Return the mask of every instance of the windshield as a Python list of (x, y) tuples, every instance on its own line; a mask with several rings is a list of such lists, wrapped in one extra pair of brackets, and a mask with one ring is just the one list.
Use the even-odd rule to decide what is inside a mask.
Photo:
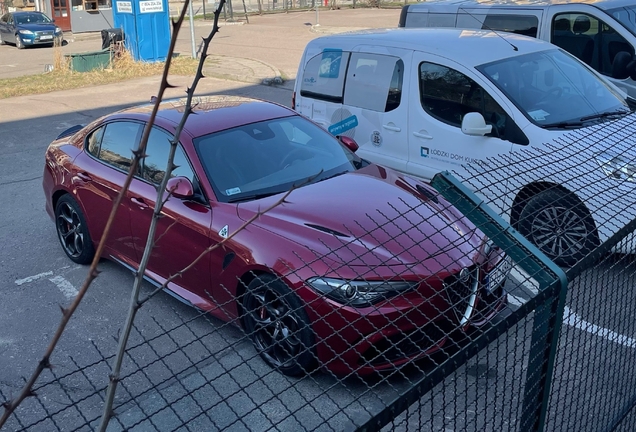
[(547, 127), (565, 122), (579, 122), (582, 118), (616, 110), (628, 110), (626, 102), (595, 74), (573, 57), (559, 49), (555, 49), (514, 57), (476, 67), (491, 81), (532, 121), (537, 125)]
[(627, 7), (622, 7), (608, 10), (607, 12), (618, 21), (633, 34), (636, 35), (636, 6), (625, 6)]
[(355, 170), (361, 165), (361, 160), (326, 131), (300, 116), (290, 116), (246, 125), (200, 137), (194, 140), (195, 147), (219, 201), (228, 202), (252, 199), (289, 190), (294, 185), (300, 185), (309, 178), (314, 182), (336, 175)]
[(46, 15), (39, 13), (31, 13), (27, 14), (21, 14), (15, 16), (15, 22), (18, 24), (41, 23), (50, 23), (51, 21)]

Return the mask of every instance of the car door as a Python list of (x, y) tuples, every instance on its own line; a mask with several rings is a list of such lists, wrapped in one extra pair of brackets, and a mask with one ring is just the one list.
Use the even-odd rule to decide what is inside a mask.
[(605, 76), (623, 91), (636, 99), (636, 82), (628, 78), (614, 77), (614, 60), (618, 53), (624, 52), (633, 57), (635, 53), (635, 48), (631, 42), (634, 36), (619, 23), (611, 17), (595, 8), (579, 4), (575, 5), (561, 5), (549, 7), (548, 20), (549, 29), (544, 30), (543, 39), (548, 40), (571, 54), (601, 74)]
[[(346, 75), (342, 109), (348, 118), (355, 119), (355, 127), (342, 133), (355, 139), (360, 148), (357, 152), (360, 156), (376, 163), (405, 172), (408, 159), (408, 99), (405, 95), (409, 95), (408, 76), (404, 66), (409, 63), (413, 51), (395, 48), (359, 46), (349, 55), (349, 64)], [(338, 136), (337, 125), (330, 125), (330, 131)]]
[[(470, 163), (477, 167), (485, 167), (487, 157), (510, 152), (512, 148), (512, 142), (497, 137), (505, 136), (506, 129), (513, 126), (514, 120), (495, 98), (477, 81), (478, 77), (469, 78), (467, 70), (459, 65), (443, 59), (420, 52), (414, 52), (412, 67), (415, 71), (409, 106), (409, 153), (408, 172), (429, 181), (438, 172), (446, 170), (464, 172), (462, 165)], [(488, 124), (493, 125), (492, 133), (482, 136), (473, 136), (463, 133), (461, 127), (463, 117), (470, 112), (480, 112)]]
[[(101, 238), (113, 204), (125, 181), (132, 159), (132, 151), (136, 148), (141, 131), (141, 124), (129, 121), (113, 121), (97, 128), (88, 134), (84, 146), (84, 152), (79, 153), (74, 162), (74, 170), (72, 174), (72, 185), (86, 216), (92, 239), (97, 243)], [(132, 238), (129, 208), (125, 199), (116, 213), (114, 222), (107, 240), (105, 255), (112, 255), (130, 264), (136, 262), (137, 257)]]
[[(210, 244), (210, 229), (212, 218), (212, 213), (208, 203), (204, 200), (202, 194), (198, 192), (198, 199), (182, 199), (164, 194), (165, 203), (162, 212), (162, 216), (158, 221), (155, 236), (155, 242), (147, 268), (148, 275), (160, 283), (193, 263), (206, 249)], [(162, 129), (155, 126), (151, 132), (146, 151), (147, 156), (142, 162), (140, 176), (133, 180), (129, 189), (128, 200), (130, 206), (133, 236), (137, 259), (140, 263), (145, 248), (152, 216), (157, 196), (157, 188), (165, 173), (172, 136)], [(217, 254), (207, 254), (168, 287), (183, 298), (203, 309), (210, 310), (210, 259)], [(174, 162), (177, 167), (172, 171), (172, 176), (182, 176), (189, 179), (197, 189), (198, 182), (193, 170), (180, 144), (176, 150)]]

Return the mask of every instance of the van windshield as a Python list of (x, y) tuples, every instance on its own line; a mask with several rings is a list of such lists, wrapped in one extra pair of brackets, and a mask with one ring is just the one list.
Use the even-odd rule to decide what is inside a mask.
[(614, 114), (628, 113), (629, 110), (625, 100), (594, 73), (570, 55), (559, 49), (554, 49), (514, 57), (478, 66), (477, 69), (499, 88), (532, 122), (544, 128), (559, 127), (577, 127), (588, 121), (607, 118)]
[(618, 21), (633, 34), (636, 35), (636, 6), (628, 6), (619, 8), (609, 9), (607, 12), (614, 18)]

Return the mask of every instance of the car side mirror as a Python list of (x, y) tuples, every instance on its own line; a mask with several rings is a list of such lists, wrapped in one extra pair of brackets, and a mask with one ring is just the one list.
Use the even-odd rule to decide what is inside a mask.
[(178, 176), (169, 179), (166, 186), (166, 191), (170, 193), (173, 196), (180, 199), (185, 199), (193, 197), (194, 193), (193, 186), (189, 179), (185, 177)]
[(464, 134), (474, 136), (483, 136), (492, 132), (492, 125), (486, 125), (484, 117), (479, 113), (475, 112), (471, 112), (466, 114), (463, 119), (461, 125), (461, 129)]
[(338, 136), (337, 138), (339, 139), (342, 144), (343, 144), (354, 153), (359, 149), (359, 146), (354, 139), (346, 136)]

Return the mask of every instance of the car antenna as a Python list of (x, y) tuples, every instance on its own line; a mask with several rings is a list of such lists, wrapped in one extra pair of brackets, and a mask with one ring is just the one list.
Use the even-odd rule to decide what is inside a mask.
[[(508, 40), (497, 32), (497, 31), (493, 29), (484, 23), (482, 21), (482, 28), (486, 28), (487, 30), (491, 31), (507, 43), (512, 47), (514, 51), (518, 51), (518, 48)], [(472, 14), (462, 7), (459, 7), (459, 10), (461, 10), (470, 16), (478, 22), (480, 21)]]

